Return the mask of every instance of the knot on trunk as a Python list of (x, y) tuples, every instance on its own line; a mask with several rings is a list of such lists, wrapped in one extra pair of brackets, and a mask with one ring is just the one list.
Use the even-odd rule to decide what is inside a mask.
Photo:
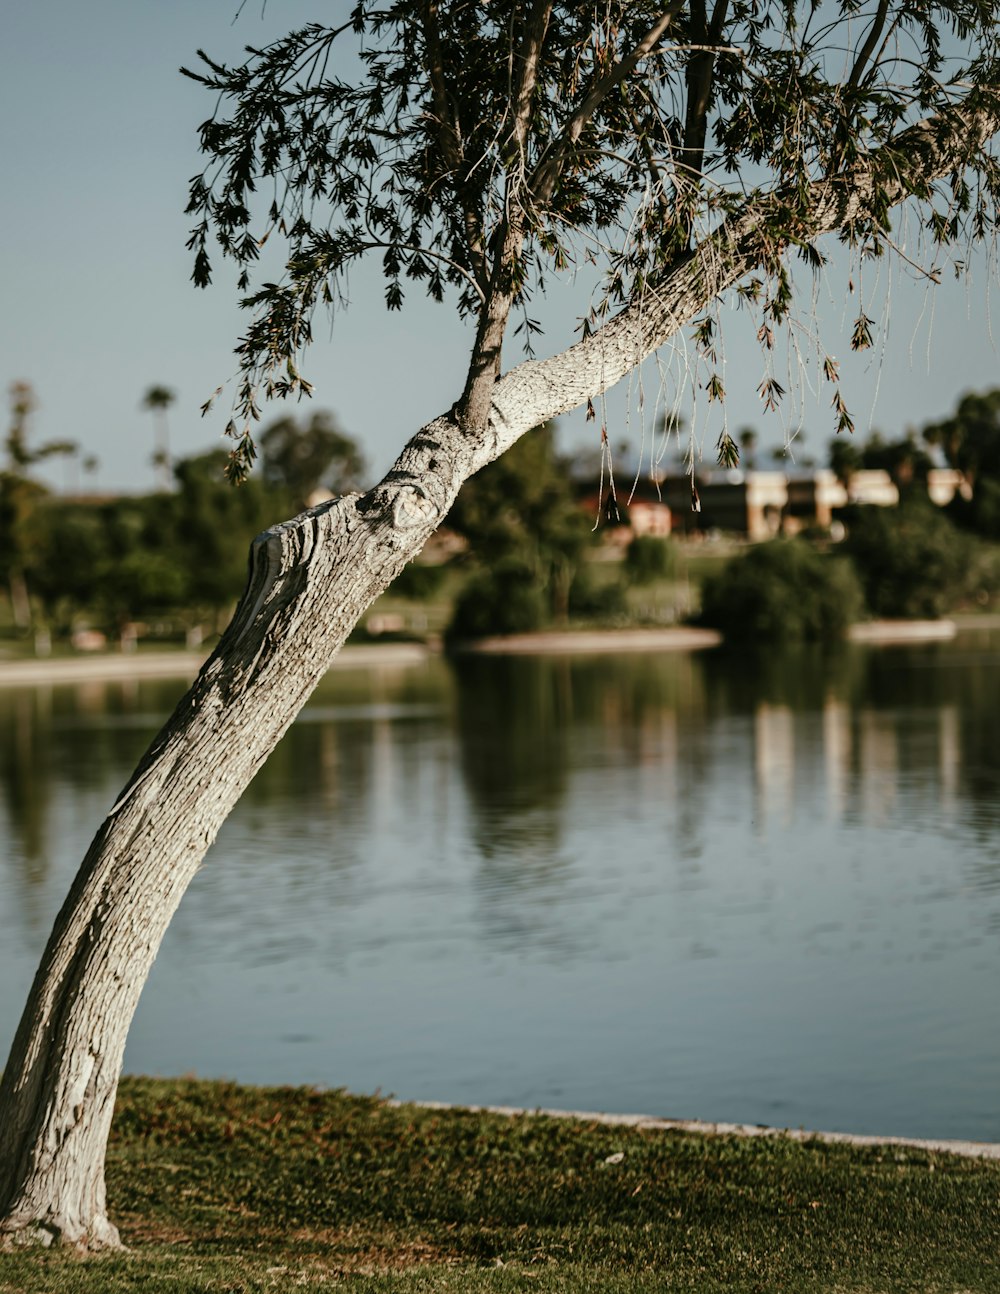
[(394, 528), (404, 531), (436, 524), (439, 518), (439, 508), (428, 496), (422, 486), (414, 482), (400, 487), (392, 506), (392, 516)]

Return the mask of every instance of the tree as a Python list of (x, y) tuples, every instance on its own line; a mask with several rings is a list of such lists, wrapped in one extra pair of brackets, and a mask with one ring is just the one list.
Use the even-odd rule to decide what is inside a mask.
[(95, 501), (68, 501), (46, 494), (34, 510), (23, 539), (32, 556), (32, 593), (58, 628), (67, 630), (80, 613), (92, 618), (105, 630), (118, 633), (137, 619), (178, 615), (199, 622), (232, 611), (246, 567), (247, 548), (254, 535), (288, 507), (288, 497), (257, 479), (234, 491), (224, 479), (226, 452), (220, 449), (177, 461), (174, 471), (176, 490)]
[(913, 431), (909, 429), (903, 438), (889, 442), (878, 431), (873, 431), (861, 452), (861, 466), (867, 469), (883, 470), (887, 472), (903, 496), (914, 491), (915, 487), (922, 487), (922, 492), (926, 494), (928, 475), (934, 464), (926, 449), (918, 442)]
[(26, 632), (31, 628), (31, 601), (29, 597), (28, 578), (34, 553), (30, 530), (36, 510), (48, 491), (27, 474), (29, 468), (49, 457), (74, 454), (78, 446), (72, 441), (51, 441), (33, 449), (29, 442), (30, 419), (38, 404), (31, 383), (16, 380), (10, 387), (11, 419), (5, 444), (7, 462), (0, 472), (0, 569), (7, 583), (14, 622), (19, 630)]
[(292, 418), (286, 416), (270, 424), (260, 435), (263, 475), (269, 484), (288, 490), (296, 506), (305, 506), (320, 487), (335, 493), (345, 493), (358, 488), (365, 470), (364, 458), (355, 441), (341, 431), (333, 414), (318, 410), (303, 428)]
[(754, 457), (758, 442), (758, 434), (754, 428), (748, 426), (740, 429), (737, 437), (742, 459), (748, 470), (754, 470), (755, 465)]
[(283, 500), (261, 480), (252, 480), (235, 492), (225, 481), (226, 452), (221, 448), (178, 461), (174, 473), (177, 485), (169, 520), (172, 527), (171, 550), (184, 564), (188, 573), (184, 595), (190, 607), (215, 613), (232, 607), (246, 572), (247, 548), (250, 539), (280, 514), (276, 509)]
[(926, 450), (917, 440), (915, 434), (911, 429), (899, 440), (887, 441), (879, 431), (873, 429), (867, 441), (860, 445), (852, 440), (838, 437), (830, 441), (828, 447), (828, 463), (844, 486), (849, 486), (851, 477), (860, 469), (881, 470), (888, 472), (903, 497), (920, 486), (926, 494), (928, 474), (935, 464)]
[(927, 425), (921, 430), (925, 442), (941, 450), (950, 466), (960, 471), (972, 488), (957, 493), (947, 506), (948, 513), (957, 524), (992, 540), (1000, 539), (1000, 388), (980, 393), (968, 393), (961, 398), (953, 414), (940, 422)]
[[(237, 263), (249, 321), (240, 344), (229, 475), (245, 478), (255, 453), (253, 428), (267, 397), (308, 394), (301, 366), (316, 306), (343, 304), (345, 277), (360, 256), (381, 256), (388, 308), (400, 308), (409, 282), (454, 305), (475, 329), (464, 387), (452, 407), (417, 432), (378, 486), (321, 505), (255, 539), (246, 590), (227, 631), (99, 829), (49, 940), (0, 1084), (0, 1227), (9, 1233), (94, 1245), (118, 1243), (106, 1206), (103, 1159), (128, 1024), (164, 929), (222, 821), (308, 696), (362, 612), (421, 548), (467, 479), (541, 423), (597, 398), (688, 323), (705, 363), (712, 364), (715, 299), (728, 289), (755, 314), (766, 359), (775, 330), (787, 321), (795, 287), (784, 257), (790, 248), (817, 267), (816, 237), (838, 230), (859, 256), (892, 254), (891, 208), (908, 199), (928, 225), (930, 255), (992, 229), (1000, 177), (988, 145), (1000, 122), (994, 7), (981, 0), (921, 4), (884, 0), (866, 14), (851, 0), (820, 7), (741, 0), (606, 3), (597, 9), (545, 0), (501, 0), (486, 7), (436, 0), (375, 6), (359, 0), (340, 29), (309, 25), (229, 68), (207, 58), (193, 75), (217, 106), (200, 131), (208, 166), (192, 183), (194, 281), (211, 282), (213, 244)], [(530, 305), (550, 274), (584, 269), (595, 260), (606, 270), (578, 341), (566, 351), (502, 371), (502, 346), (515, 320), (525, 343), (539, 338)], [(832, 360), (824, 363), (840, 427), (851, 424)], [(780, 401), (781, 386), (766, 369), (760, 391), (767, 407)], [(873, 324), (862, 312), (853, 327), (854, 346), (870, 344)], [(730, 464), (736, 447), (724, 433), (718, 452)], [(718, 373), (709, 374), (708, 396), (724, 397)], [(265, 276), (283, 238), (277, 281)]]
[(175, 399), (175, 394), (171, 389), (161, 385), (152, 385), (146, 392), (143, 398), (143, 407), (152, 412), (154, 420), (154, 452), (152, 458), (153, 465), (159, 477), (161, 488), (169, 490), (171, 483), (171, 460), (169, 442), (169, 426), (166, 412)]
[(650, 584), (657, 580), (670, 578), (674, 575), (677, 564), (677, 556), (675, 546), (670, 540), (653, 535), (635, 535), (625, 551), (624, 566), (627, 575), (631, 582), (640, 585)]
[(835, 474), (837, 478), (846, 488), (849, 484), (850, 479), (862, 466), (862, 449), (852, 440), (839, 436), (830, 441), (828, 447), (828, 464)]
[(973, 483), (983, 476), (996, 479), (1000, 478), (1000, 388), (982, 393), (969, 393), (960, 400), (954, 414), (938, 423), (930, 424), (923, 428), (923, 438), (930, 445), (940, 447), (949, 465), (959, 470)]
[(819, 553), (803, 540), (780, 538), (752, 547), (744, 554), (731, 560), (722, 571), (707, 580), (703, 589), (701, 623), (719, 629), (727, 639), (772, 642), (822, 641), (842, 637), (850, 623), (859, 617), (863, 602), (859, 583), (849, 563), (838, 556)]
[[(568, 465), (555, 453), (554, 425), (550, 424), (517, 442), (511, 449), (468, 482), (448, 515), (448, 524), (468, 540), (473, 557), (487, 568), (460, 596), (452, 631), (458, 638), (493, 633), (520, 632), (535, 628), (553, 618), (565, 620), (568, 610), (570, 587), (592, 530), (575, 499)], [(516, 588), (527, 581), (531, 591)]]
[(848, 533), (842, 549), (855, 565), (869, 611), (875, 616), (898, 618), (939, 617), (955, 605), (966, 591), (970, 574), (970, 542), (929, 499), (916, 497), (895, 508), (859, 506), (848, 517)]

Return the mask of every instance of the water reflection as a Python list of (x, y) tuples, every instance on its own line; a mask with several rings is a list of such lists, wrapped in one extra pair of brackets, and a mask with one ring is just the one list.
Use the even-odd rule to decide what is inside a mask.
[(30, 886), (44, 881), (45, 822), (49, 781), (45, 774), (48, 764), (47, 739), (50, 729), (46, 714), (48, 698), (44, 692), (25, 690), (7, 696), (8, 703), (0, 714), (0, 722), (3, 738), (0, 742), (0, 775), (5, 809), (27, 865), (24, 881)]
[[(253, 1081), (318, 1081), (446, 1099), (547, 1103), (944, 1135), (999, 1136), (1000, 1040), (993, 997), (1000, 964), (1000, 863), (997, 858), (1000, 762), (992, 729), (1000, 692), (1000, 659), (987, 641), (925, 647), (726, 654), (435, 661), (422, 668), (331, 674), (227, 822), (172, 926), (140, 1010), (127, 1061), (131, 1068), (230, 1074)], [(0, 1044), (9, 1035), (47, 928), (92, 832), (181, 689), (177, 684), (0, 691), (0, 977), (11, 988), (0, 1008)]]
[(542, 659), (485, 658), (464, 656), (454, 664), (457, 689), (457, 723), (462, 771), (473, 815), (473, 839), (484, 860), (529, 849), (536, 858), (559, 840), (572, 728), (573, 692), (571, 672), (566, 663)]

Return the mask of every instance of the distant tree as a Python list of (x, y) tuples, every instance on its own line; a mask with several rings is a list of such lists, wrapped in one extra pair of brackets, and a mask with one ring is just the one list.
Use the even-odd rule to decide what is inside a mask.
[(748, 426), (740, 429), (737, 435), (737, 440), (740, 448), (741, 460), (745, 468), (752, 471), (755, 467), (755, 455), (758, 443), (758, 432), (753, 428)]
[(48, 492), (44, 486), (18, 473), (3, 471), (0, 475), (0, 569), (10, 600), (12, 616), (16, 629), (22, 633), (29, 632), (32, 616), (28, 582), (32, 563), (32, 553), (29, 535), (30, 524), (39, 503)]
[(112, 574), (109, 568), (114, 554), (111, 525), (105, 508), (91, 504), (66, 503), (48, 496), (37, 510), (32, 529), (32, 544), (35, 555), (33, 590), (44, 605), (48, 622), (60, 632), (68, 631), (77, 615), (85, 611), (98, 617), (101, 600), (108, 595), (102, 582)]
[[(549, 424), (519, 441), (511, 450), (464, 484), (446, 522), (468, 541), (471, 558), (492, 569), (505, 562), (505, 570), (518, 569), (534, 586), (547, 619), (564, 620), (568, 611), (570, 587), (585, 548), (590, 544), (592, 527), (576, 502), (568, 465), (555, 452), (555, 424)], [(507, 584), (486, 579), (476, 582), (469, 596), (507, 598)], [(489, 618), (487, 610), (475, 614), (484, 624)], [(497, 625), (505, 616), (497, 606)], [(471, 613), (465, 611), (465, 623), (472, 623)], [(490, 632), (513, 631), (494, 628)]]
[(1000, 480), (1000, 387), (980, 394), (970, 393), (961, 398), (954, 413), (942, 421), (926, 425), (922, 431), (923, 438), (930, 445), (940, 448), (950, 466), (959, 469), (970, 481), (975, 482), (982, 476)]
[(143, 496), (125, 496), (101, 502), (68, 502), (49, 495), (36, 512), (32, 537), (35, 559), (33, 587), (46, 612), (47, 619), (60, 631), (67, 631), (80, 615), (110, 633), (119, 633), (131, 622), (152, 615), (179, 611), (189, 598), (190, 571), (198, 566), (179, 544), (173, 500), (161, 492)]
[(426, 601), (435, 597), (440, 591), (447, 578), (448, 569), (445, 564), (432, 564), (420, 562), (413, 562), (404, 569), (390, 587), (392, 594), (417, 601)]
[(175, 394), (171, 389), (161, 385), (154, 385), (147, 389), (142, 402), (144, 408), (152, 412), (154, 427), (154, 449), (152, 461), (162, 489), (169, 489), (171, 485), (171, 460), (167, 411), (176, 399)]
[(258, 480), (235, 492), (224, 479), (225, 451), (219, 450), (179, 461), (175, 467), (177, 489), (140, 496), (127, 495), (105, 501), (68, 503), (47, 494), (34, 512), (26, 541), (33, 555), (32, 588), (54, 626), (63, 632), (81, 615), (113, 634), (133, 621), (166, 614), (201, 620), (212, 619), (232, 606), (233, 590), (245, 572), (247, 545), (285, 505), (286, 499)]
[(947, 507), (948, 516), (964, 529), (973, 531), (992, 541), (1000, 540), (1000, 387), (980, 394), (970, 393), (961, 398), (950, 418), (924, 426), (922, 434), (926, 443), (941, 450), (950, 466), (962, 472), (972, 487), (971, 498), (957, 492)]
[(750, 548), (746, 553), (731, 560), (721, 572), (707, 579), (702, 591), (701, 623), (720, 630), (727, 639), (795, 642), (831, 639), (843, 636), (849, 624), (861, 616), (863, 605), (860, 588), (851, 565), (837, 556), (818, 552), (810, 545), (799, 539), (776, 539)]
[(511, 552), (477, 570), (456, 598), (451, 621), (447, 629), (447, 637), (455, 642), (495, 635), (505, 635), (537, 631), (552, 620), (551, 606), (539, 582), (537, 567), (519, 553)]
[(899, 490), (900, 496), (904, 497), (916, 487), (921, 487), (925, 493), (929, 470), (933, 469), (933, 460), (927, 451), (918, 441), (914, 432), (910, 430), (899, 440), (887, 440), (878, 431), (873, 431), (861, 451), (861, 466), (867, 469), (882, 470), (888, 473)]
[(636, 535), (631, 541), (626, 549), (624, 563), (626, 574), (630, 581), (637, 584), (647, 584), (659, 579), (667, 578), (673, 574), (676, 566), (676, 546), (668, 539), (651, 535)]
[(251, 540), (280, 514), (282, 500), (262, 480), (251, 480), (238, 490), (233, 490), (225, 480), (226, 451), (221, 449), (179, 460), (173, 471), (178, 484), (171, 514), (177, 552), (188, 573), (186, 597), (189, 603), (215, 615), (233, 606), (234, 594), (246, 577), (246, 553)]
[(842, 484), (847, 485), (851, 477), (862, 465), (862, 454), (861, 450), (855, 441), (843, 435), (840, 435), (830, 441), (828, 447), (828, 464)]
[(939, 617), (960, 601), (965, 591), (970, 562), (969, 540), (928, 499), (916, 497), (893, 508), (866, 506), (855, 508), (847, 518), (848, 533), (841, 550), (853, 562), (872, 616), (899, 618)]
[(335, 494), (342, 494), (360, 487), (365, 470), (364, 457), (355, 440), (340, 430), (334, 415), (327, 411), (316, 411), (303, 426), (291, 417), (284, 417), (268, 425), (259, 437), (264, 479), (268, 484), (288, 491), (295, 506), (304, 506), (317, 489), (324, 488)]
[(73, 455), (78, 451), (77, 443), (71, 440), (51, 440), (39, 446), (30, 446), (30, 420), (38, 405), (32, 385), (23, 381), (15, 381), (10, 387), (11, 419), (5, 443), (7, 458), (7, 471), (15, 473), (21, 472), (51, 457)]
[(37, 557), (30, 533), (37, 508), (48, 493), (47, 489), (28, 475), (28, 469), (51, 457), (76, 453), (76, 442), (55, 439), (34, 448), (30, 443), (30, 419), (38, 404), (33, 389), (26, 381), (16, 381), (10, 387), (11, 416), (5, 443), (6, 463), (0, 474), (0, 573), (7, 584), (15, 626), (24, 633), (30, 630), (32, 617), (29, 580)]
[(947, 506), (947, 515), (958, 525), (994, 542), (1000, 541), (1000, 479), (980, 472), (971, 498), (967, 499), (957, 492)]

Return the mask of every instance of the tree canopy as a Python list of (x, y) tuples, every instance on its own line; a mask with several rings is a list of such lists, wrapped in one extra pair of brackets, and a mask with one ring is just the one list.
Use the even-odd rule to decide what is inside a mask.
[(259, 438), (263, 456), (263, 474), (268, 483), (288, 490), (298, 504), (303, 504), (320, 487), (342, 493), (358, 487), (365, 470), (364, 459), (355, 441), (341, 430), (335, 417), (327, 411), (318, 410), (302, 427), (291, 417), (279, 418), (266, 427)]
[(952, 415), (942, 421), (928, 425), (923, 430), (923, 437), (929, 444), (940, 447), (950, 466), (957, 468), (972, 480), (979, 477), (1000, 478), (1000, 388), (981, 393), (969, 393), (963, 396)]
[[(516, 310), (520, 337), (529, 351), (539, 328), (531, 303), (550, 275), (598, 268), (592, 308), (579, 323), (585, 337), (618, 306), (652, 311), (670, 274), (706, 246), (721, 272), (701, 275), (703, 305), (730, 284), (754, 312), (765, 360), (759, 395), (772, 408), (785, 392), (767, 363), (776, 328), (788, 321), (794, 287), (782, 254), (792, 247), (815, 269), (824, 263), (813, 236), (833, 227), (865, 257), (900, 250), (889, 209), (906, 196), (919, 200), (922, 236), (904, 253), (936, 278), (943, 250), (986, 235), (995, 221), (1000, 174), (987, 144), (997, 121), (998, 30), (994, 5), (979, 0), (796, 3), (792, 0), (675, 0), (670, 5), (612, 2), (597, 9), (542, 0), (499, 0), (488, 5), (422, 0), (417, 3), (356, 3), (340, 26), (311, 24), (227, 67), (201, 52), (201, 68), (186, 72), (216, 95), (216, 111), (200, 130), (207, 166), (190, 184), (195, 283), (210, 283), (215, 249), (238, 264), (249, 324), (238, 346), (241, 379), (228, 432), (236, 440), (229, 473), (241, 480), (254, 458), (253, 427), (265, 398), (311, 391), (300, 369), (316, 305), (344, 303), (348, 271), (364, 255), (380, 256), (388, 308), (401, 308), (410, 280), (439, 300), (451, 292), (460, 313), (477, 320), (477, 341), (457, 416), (472, 427), (485, 424), (509, 314)], [(709, 400), (724, 397), (722, 377), (714, 366), (717, 320), (710, 311), (694, 323), (695, 338), (708, 365), (703, 383)], [(852, 426), (833, 360), (819, 347), (815, 362), (830, 386), (838, 430)], [(861, 307), (850, 329), (854, 348), (871, 345), (874, 324)], [(269, 281), (269, 239), (284, 240), (282, 277)], [(723, 463), (737, 460), (737, 445), (724, 433), (718, 448)]]

